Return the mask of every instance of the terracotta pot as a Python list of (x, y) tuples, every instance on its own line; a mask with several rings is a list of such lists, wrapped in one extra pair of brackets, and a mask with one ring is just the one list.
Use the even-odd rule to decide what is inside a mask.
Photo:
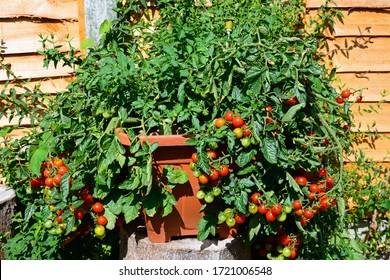
[[(191, 159), (191, 155), (195, 152), (195, 148), (184, 143), (190, 138), (181, 135), (159, 135), (147, 137), (150, 143), (158, 142), (159, 146), (154, 153), (154, 159), (153, 163), (155, 176), (159, 176), (162, 172), (164, 165), (172, 165), (176, 168), (181, 168), (188, 174), (189, 180), (186, 184), (177, 186), (171, 190), (178, 203), (173, 208), (173, 212), (163, 218), (159, 210), (152, 218), (148, 216), (143, 211), (148, 238), (152, 242), (169, 242), (173, 237), (190, 236), (196, 236), (198, 232), (197, 224), (203, 216), (203, 213), (199, 213), (202, 203), (195, 195), (200, 188), (198, 181), (189, 166)], [(221, 227), (218, 231), (218, 235), (223, 239), (235, 236), (237, 232), (236, 228)], [(130, 146), (130, 140), (125, 132), (118, 132), (118, 136), (122, 144), (126, 146)], [(140, 142), (147, 140), (145, 136)]]

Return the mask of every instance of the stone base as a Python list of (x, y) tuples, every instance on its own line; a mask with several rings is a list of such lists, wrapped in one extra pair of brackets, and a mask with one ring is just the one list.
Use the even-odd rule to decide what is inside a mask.
[[(13, 237), (11, 231), (12, 227), (12, 218), (14, 214), (14, 209), (16, 205), (15, 198), (15, 191), (11, 189), (9, 189), (4, 185), (0, 184), (0, 231), (3, 235), (4, 234), (8, 233), (7, 238)], [(4, 259), (4, 253), (1, 249), (0, 252), (0, 259)], [(0, 239), (0, 249), (2, 244)]]
[(146, 233), (146, 229), (142, 226), (137, 226), (133, 231), (123, 228), (121, 229), (120, 238), (120, 259), (127, 260), (243, 260), (251, 258), (250, 247), (244, 245), (240, 237), (221, 240), (215, 238), (207, 239), (203, 241), (199, 241), (196, 237), (186, 237), (175, 239), (165, 243), (153, 243), (149, 241)]

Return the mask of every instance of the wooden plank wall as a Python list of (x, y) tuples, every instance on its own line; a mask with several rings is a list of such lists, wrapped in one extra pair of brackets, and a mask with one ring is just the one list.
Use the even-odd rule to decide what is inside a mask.
[[(342, 12), (344, 16), (342, 22), (336, 22), (335, 33), (328, 39), (329, 47), (326, 51), (332, 58), (331, 62), (338, 68), (337, 73), (341, 81), (334, 87), (348, 87), (354, 90), (362, 90), (363, 101), (353, 108), (356, 121), (364, 131), (367, 126), (375, 122), (375, 127), (381, 136), (390, 136), (390, 95), (383, 97), (382, 93), (390, 91), (390, 0), (336, 0), (336, 5)], [(42, 81), (42, 89), (49, 93), (54, 93), (66, 87), (69, 80), (69, 69), (63, 68), (56, 69), (52, 67), (43, 70), (42, 63), (42, 57), (36, 53), (40, 46), (38, 33), (47, 34), (54, 32), (58, 38), (63, 38), (67, 34), (74, 39), (73, 43), (76, 47), (85, 36), (84, 5), (83, 0), (0, 0), (0, 37), (5, 43), (5, 48), (3, 55), (7, 62), (11, 63), (13, 70), (24, 78), (32, 78), (30, 86), (34, 86), (37, 82)], [(366, 151), (367, 155), (379, 161), (383, 161), (384, 156), (390, 151), (390, 141), (386, 138), (381, 138), (372, 143), (365, 143), (358, 146)], [(308, 16), (314, 16), (317, 9), (326, 0), (306, 0)], [(376, 115), (365, 113), (367, 109), (376, 108), (379, 101), (385, 101), (381, 105), (380, 113)], [(4, 72), (0, 70), (0, 89), (7, 79)], [(0, 126), (7, 125), (7, 120), (1, 119)], [(351, 102), (357, 96), (351, 96)]]
[[(77, 48), (85, 37), (84, 8), (83, 0), (0, 0), (0, 41), (4, 43), (1, 55), (5, 60), (5, 63), (10, 63), (15, 74), (23, 79), (31, 79), (31, 82), (26, 86), (33, 88), (37, 83), (41, 83), (41, 89), (50, 94), (54, 94), (67, 86), (70, 77), (71, 69), (67, 68), (56, 68), (52, 65), (47, 69), (43, 67), (43, 57), (37, 53), (42, 46), (38, 35), (48, 36), (53, 33), (60, 43), (64, 45), (63, 50), (67, 49), (64, 39), (67, 35), (72, 41), (72, 45)], [(4, 84), (8, 78), (5, 71), (0, 69), (0, 90), (4, 88)], [(8, 119), (2, 118), (0, 121), (0, 126), (11, 125), (16, 122), (8, 123)], [(28, 120), (21, 122), (27, 124)]]
[[(371, 126), (379, 132), (380, 138), (374, 137), (369, 141), (356, 146), (364, 150), (366, 155), (378, 161), (389, 161), (390, 140), (386, 137), (390, 137), (390, 95), (382, 96), (390, 93), (390, 0), (335, 0), (335, 5), (343, 14), (342, 20), (336, 22), (334, 34), (330, 35), (326, 52), (330, 56), (332, 65), (337, 67), (337, 74), (340, 80), (334, 87), (347, 87), (353, 90), (361, 90), (363, 98), (361, 103), (356, 103), (352, 109), (356, 124), (360, 126), (361, 130), (368, 131), (367, 126)], [(323, 0), (307, 0), (306, 4), (309, 16), (314, 16), (318, 7), (326, 1)], [(380, 102), (378, 113), (366, 113), (373, 108), (377, 109)], [(358, 93), (350, 97), (350, 101), (354, 101)]]

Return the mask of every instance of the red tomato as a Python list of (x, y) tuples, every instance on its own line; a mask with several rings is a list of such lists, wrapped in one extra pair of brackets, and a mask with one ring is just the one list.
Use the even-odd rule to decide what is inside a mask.
[(30, 186), (33, 188), (39, 188), (41, 185), (41, 180), (37, 178), (35, 178), (30, 181)]
[(59, 167), (58, 172), (58, 174), (63, 175), (68, 172), (69, 168), (68, 167), (64, 165), (64, 166)]
[(265, 106), (266, 111), (271, 112), (273, 110), (272, 106), (268, 105)]
[(343, 90), (341, 94), (342, 98), (349, 98), (351, 94), (350, 90), (346, 89), (344, 90)]
[(319, 187), (318, 184), (314, 184), (314, 183), (310, 185), (309, 190), (311, 193), (317, 193), (319, 191)]
[(318, 171), (318, 175), (321, 177), (325, 177), (327, 174), (327, 172), (325, 168), (320, 168)]
[(290, 242), (290, 238), (287, 234), (284, 234), (280, 235), (277, 239), (278, 243), (279, 243), (284, 246), (287, 246)]
[(344, 99), (340, 96), (337, 96), (336, 98), (336, 102), (340, 104), (343, 104), (344, 103)]
[(239, 116), (234, 116), (232, 122), (233, 126), (237, 128), (240, 127), (242, 127), (245, 123), (243, 119)]
[(309, 194), (307, 195), (310, 200), (314, 200), (315, 198), (315, 197), (314, 193), (310, 192), (311, 193), (307, 193)]
[(93, 198), (92, 195), (87, 193), (87, 194), (82, 195), (82, 198), (85, 204), (89, 205), (90, 204), (93, 202)]
[(210, 180), (214, 181), (218, 179), (220, 174), (219, 173), (217, 170), (213, 169), (211, 172), (211, 175), (209, 176)]
[(235, 217), (235, 219), (238, 224), (242, 224), (244, 223), (246, 218), (244, 214), (236, 214)]
[(54, 185), (53, 178), (49, 177), (45, 179), (45, 185), (49, 187), (53, 187)]
[(229, 173), (229, 169), (227, 165), (223, 164), (222, 166), (221, 164), (221, 170), (219, 170), (219, 175), (223, 177), (227, 176)]
[(231, 111), (227, 111), (229, 112), (226, 112), (225, 116), (225, 120), (228, 121), (233, 121), (233, 119), (234, 113)]
[(276, 206), (271, 206), (271, 210), (270, 208), (271, 212), (275, 215), (278, 215), (282, 212), (283, 208), (281, 204), (280, 203)]
[(302, 217), (300, 218), (300, 222), (303, 227), (306, 226), (307, 221), (306, 218)]
[(101, 225), (105, 226), (108, 222), (107, 218), (103, 215), (102, 215), (97, 218), (97, 222), (100, 226)]
[(99, 213), (103, 212), (104, 208), (102, 203), (98, 202), (96, 202), (92, 207), (93, 212), (98, 213)]
[(267, 221), (272, 222), (276, 220), (277, 217), (278, 216), (273, 213), (272, 212), (270, 209), (266, 214), (266, 217)]
[(269, 210), (270, 209), (267, 209), (264, 203), (263, 203), (259, 205), (258, 208), (258, 212), (261, 214), (265, 215)]
[(314, 212), (308, 209), (305, 209), (303, 212), (303, 216), (308, 219), (312, 219), (314, 216)]
[(55, 185), (60, 185), (62, 175), (58, 174), (57, 174), (53, 177), (53, 181)]
[(302, 176), (297, 176), (299, 177), (296, 177), (295, 181), (296, 181), (298, 185), (302, 186), (306, 186), (307, 185), (307, 181), (306, 177)]
[(74, 215), (76, 219), (82, 220), (84, 217), (84, 213), (83, 211), (79, 209), (75, 209), (74, 211)]
[(300, 210), (302, 207), (302, 203), (298, 200), (294, 200), (292, 204), (293, 208), (296, 210)]
[(51, 176), (51, 171), (49, 169), (45, 169), (43, 172), (43, 176), (47, 178)]
[(256, 192), (252, 194), (250, 200), (251, 202), (257, 205), (259, 205), (260, 202), (259, 199), (261, 196), (262, 195), (258, 192)]

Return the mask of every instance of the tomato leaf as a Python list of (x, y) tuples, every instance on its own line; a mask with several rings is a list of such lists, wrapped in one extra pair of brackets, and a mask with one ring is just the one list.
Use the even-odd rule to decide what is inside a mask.
[(286, 173), (286, 177), (289, 183), (289, 186), (293, 188), (295, 192), (296, 192), (302, 195), (302, 196), (304, 195), (301, 189), (293, 177), (287, 172)]
[(254, 215), (253, 215), (249, 221), (249, 228), (248, 235), (249, 241), (251, 241), (256, 237), (259, 232), (261, 228), (262, 223), (261, 222), (260, 215), (258, 214)]
[(31, 204), (27, 206), (24, 213), (24, 219), (27, 223), (28, 222), (34, 213), (36, 209), (35, 205)]
[(261, 146), (261, 150), (263, 154), (267, 161), (273, 164), (277, 164), (278, 144), (276, 140), (276, 139), (270, 137), (266, 137), (263, 141)]
[(29, 163), (29, 165), (34, 175), (39, 176), (40, 176), (41, 170), (41, 165), (48, 157), (49, 150), (48, 146), (44, 145), (40, 145), (39, 148), (34, 151), (31, 156)]
[(296, 114), (300, 109), (304, 107), (304, 104), (300, 103), (300, 104), (295, 105), (290, 108), (289, 109), (283, 117), (282, 120), (282, 122), (286, 123), (287, 122), (291, 122), (294, 118)]

